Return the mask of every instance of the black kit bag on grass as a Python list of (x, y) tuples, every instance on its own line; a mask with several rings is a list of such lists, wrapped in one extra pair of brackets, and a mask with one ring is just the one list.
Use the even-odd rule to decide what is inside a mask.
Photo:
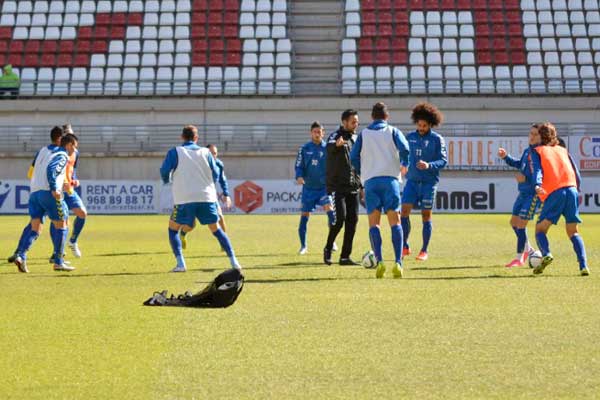
[(195, 294), (188, 291), (177, 296), (172, 295), (168, 297), (168, 292), (165, 290), (161, 292), (155, 292), (153, 296), (144, 302), (143, 304), (147, 306), (172, 306), (202, 308), (225, 308), (231, 306), (237, 299), (243, 288), (244, 278), (243, 274), (238, 269), (230, 269), (221, 273), (203, 290)]

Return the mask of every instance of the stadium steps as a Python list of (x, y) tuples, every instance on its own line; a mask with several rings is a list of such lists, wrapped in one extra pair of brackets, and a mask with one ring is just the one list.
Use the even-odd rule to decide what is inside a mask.
[(340, 45), (343, 34), (343, 16), (342, 1), (324, 1), (296, 0), (291, 2), (288, 26), (290, 38), (293, 42), (295, 63), (294, 68), (295, 81), (293, 91), (296, 95), (304, 95), (317, 93), (334, 95), (340, 93)]

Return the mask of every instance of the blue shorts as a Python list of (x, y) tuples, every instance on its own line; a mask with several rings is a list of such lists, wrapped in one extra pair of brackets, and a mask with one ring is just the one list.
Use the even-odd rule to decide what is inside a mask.
[(329, 196), (325, 188), (321, 189), (310, 189), (303, 186), (302, 193), (302, 212), (313, 212), (317, 206), (325, 207), (324, 206), (332, 204), (331, 196)]
[(82, 201), (82, 200), (76, 191), (75, 192), (74, 190), (72, 194), (64, 193), (64, 200), (67, 205), (69, 210), (75, 209), (78, 208), (84, 210), (85, 210), (85, 207)]
[(53, 221), (63, 221), (67, 220), (69, 215), (67, 206), (64, 200), (56, 200), (52, 195), (50, 191), (40, 190), (31, 194), (29, 200), (29, 214), (32, 219), (41, 219), (43, 223), (46, 214)]
[(400, 183), (398, 179), (391, 177), (376, 177), (370, 179), (365, 182), (365, 197), (367, 212), (369, 214), (376, 210), (383, 212), (386, 212), (390, 210), (399, 211), (401, 202), (400, 187)]
[(219, 219), (217, 202), (195, 202), (193, 203), (187, 203), (174, 206), (173, 211), (171, 215), (171, 219), (178, 224), (183, 225), (194, 226), (196, 217), (198, 219), (201, 225), (207, 225), (217, 223)]
[(535, 215), (539, 210), (541, 203), (539, 197), (535, 194), (527, 194), (519, 193), (519, 194), (513, 206), (512, 215), (528, 221), (534, 219)]
[(415, 209), (429, 210), (433, 209), (437, 190), (437, 183), (424, 182), (409, 180), (407, 180), (402, 194), (402, 204), (411, 204)]
[(578, 193), (576, 187), (567, 187), (556, 190), (547, 197), (542, 206), (542, 209), (538, 221), (549, 220), (556, 225), (561, 215), (565, 217), (566, 223), (581, 223), (582, 221), (579, 216)]

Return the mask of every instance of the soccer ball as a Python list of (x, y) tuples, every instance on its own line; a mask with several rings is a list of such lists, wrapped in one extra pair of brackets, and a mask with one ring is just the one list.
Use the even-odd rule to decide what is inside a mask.
[(543, 257), (540, 251), (538, 250), (529, 255), (529, 259), (528, 263), (530, 268), (535, 268), (541, 265)]
[(362, 258), (362, 264), (364, 268), (370, 269), (375, 268), (377, 264), (377, 260), (373, 251), (369, 250), (370, 251), (366, 252)]

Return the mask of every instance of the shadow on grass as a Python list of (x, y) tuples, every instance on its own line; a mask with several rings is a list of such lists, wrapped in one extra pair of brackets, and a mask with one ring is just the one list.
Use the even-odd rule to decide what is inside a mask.
[(95, 254), (91, 256), (104, 257), (109, 257), (126, 256), (153, 255), (157, 255), (172, 254), (169, 252), (164, 251), (166, 252), (131, 252), (115, 253)]
[(455, 270), (463, 270), (476, 269), (493, 268), (500, 267), (497, 265), (490, 265), (486, 266), (462, 266), (440, 267), (422, 267), (412, 268), (408, 266), (407, 267), (408, 270), (415, 271), (432, 271)]
[(94, 277), (133, 276), (146, 276), (168, 274), (169, 271), (160, 272), (154, 271), (156, 272), (126, 272), (104, 273), (83, 273), (83, 274), (64, 272), (57, 272), (52, 275), (28, 275), (28, 277), (33, 278), (71, 278)]
[(495, 275), (479, 276), (466, 276), (444, 277), (417, 277), (415, 278), (407, 277), (403, 279), (410, 280), (414, 280), (431, 281), (442, 280), (446, 281), (453, 280), (467, 280), (502, 279), (527, 279), (545, 277), (550, 277), (552, 276), (544, 275), (535, 276), (533, 275), (503, 275), (493, 274)]

